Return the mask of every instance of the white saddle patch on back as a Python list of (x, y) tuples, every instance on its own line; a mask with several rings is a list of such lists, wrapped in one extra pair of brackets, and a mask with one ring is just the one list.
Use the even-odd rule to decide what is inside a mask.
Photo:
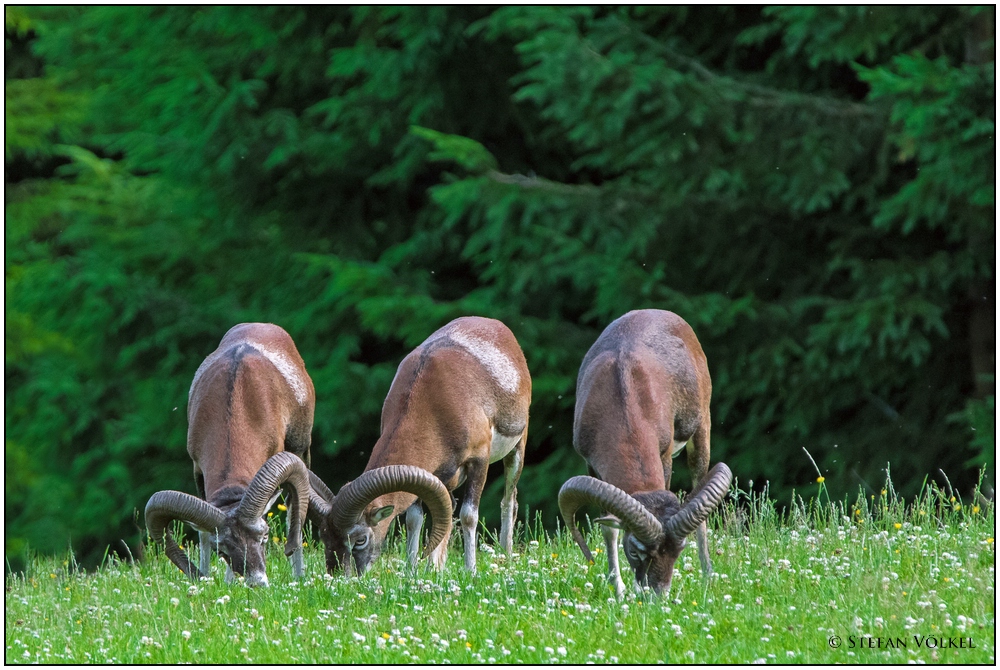
[(504, 458), (516, 445), (520, 439), (520, 435), (512, 437), (504, 436), (496, 431), (495, 427), (491, 427), (491, 432), (492, 438), (489, 457), (489, 463), (494, 463)]
[(301, 405), (306, 403), (308, 396), (307, 386), (299, 374), (297, 367), (281, 352), (270, 349), (255, 341), (245, 340), (234, 343), (226, 349), (208, 357), (199, 367), (195, 374), (189, 393), (189, 401), (198, 380), (206, 368), (234, 347), (245, 345), (250, 346), (271, 362), (284, 378), (293, 392), (297, 402)]
[(688, 441), (680, 442), (674, 441), (673, 446), (672, 457), (675, 458), (682, 452)]
[(511, 359), (492, 343), (456, 328), (447, 334), (450, 338), (479, 360), (504, 390), (513, 393), (517, 391), (520, 380), (519, 372)]

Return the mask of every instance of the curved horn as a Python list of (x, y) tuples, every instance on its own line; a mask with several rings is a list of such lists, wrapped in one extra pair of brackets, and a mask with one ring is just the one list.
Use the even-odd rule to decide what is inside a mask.
[(686, 537), (696, 529), (721, 502), (728, 491), (732, 478), (732, 472), (725, 464), (720, 462), (709, 472), (704, 484), (682, 507), (679, 511), (664, 524), (664, 532), (678, 538)]
[(575, 522), (575, 513), (581, 506), (590, 503), (616, 515), (629, 530), (642, 542), (648, 546), (657, 546), (663, 539), (663, 530), (658, 520), (634, 498), (620, 489), (608, 483), (593, 477), (580, 475), (567, 480), (561, 488), (558, 499), (560, 508), (564, 521), (588, 560), (593, 559)]
[(236, 513), (237, 518), (248, 522), (262, 517), (271, 498), (282, 484), (289, 484), (293, 489), (293, 495), (289, 507), (289, 530), (285, 550), (286, 555), (291, 555), (296, 548), (301, 547), (301, 526), (309, 505), (310, 491), (308, 471), (303, 461), (297, 456), (289, 452), (281, 452), (268, 459), (251, 481), (241, 501)]
[(201, 529), (211, 532), (222, 527), (225, 517), (222, 511), (201, 499), (182, 492), (169, 490), (157, 492), (149, 500), (145, 509), (145, 521), (149, 534), (154, 542), (165, 542), (165, 550), (168, 558), (190, 578), (196, 578), (201, 573), (184, 551), (181, 550), (169, 529), (170, 522), (176, 520), (189, 523)]
[(334, 494), (320, 478), (315, 473), (310, 470), (309, 473), (310, 492), (309, 499), (309, 509), (308, 514), (315, 521), (328, 515), (331, 509), (331, 503), (334, 498)]
[(435, 475), (421, 468), (410, 465), (390, 465), (367, 471), (353, 481), (345, 485), (335, 497), (331, 507), (330, 520), (337, 527), (346, 529), (358, 522), (364, 510), (375, 498), (388, 493), (403, 491), (416, 495), (427, 505), (431, 515), (431, 529), (423, 554), (426, 558), (443, 541), (449, 537), (452, 524), (452, 506), (451, 497), (446, 487)]

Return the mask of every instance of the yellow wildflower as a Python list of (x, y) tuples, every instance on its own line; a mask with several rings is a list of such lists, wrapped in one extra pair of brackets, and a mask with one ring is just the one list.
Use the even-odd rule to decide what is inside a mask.
[(282, 512), (283, 512), (287, 511), (287, 507), (283, 504), (278, 503), (280, 504), (277, 505), (277, 509)]
[(825, 477), (821, 476), (818, 476), (816, 480), (817, 483), (822, 483), (825, 481)]
[(887, 490), (886, 489), (882, 489), (881, 491), (881, 495), (884, 496), (888, 495), (887, 494)]
[(978, 514), (980, 510), (980, 508), (978, 505), (974, 505), (972, 509), (972, 513), (974, 514)]
[(894, 526), (895, 529), (901, 529), (902, 525), (901, 523), (895, 523)]

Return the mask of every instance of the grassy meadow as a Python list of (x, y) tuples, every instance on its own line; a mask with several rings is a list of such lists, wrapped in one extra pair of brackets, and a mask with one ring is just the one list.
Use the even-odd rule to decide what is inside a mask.
[[(398, 532), (374, 567), (361, 579), (326, 576), (321, 549), (307, 537), (307, 577), (296, 584), (280, 549), (281, 512), (273, 518), (274, 540), (268, 563), (269, 590), (224, 583), (224, 565), (215, 559), (212, 576), (192, 584), (154, 547), (140, 563), (107, 562), (92, 573), (76, 568), (72, 557), (31, 559), (27, 572), (6, 575), (5, 658), (6, 663), (698, 663), (995, 663), (995, 555), (993, 506), (966, 504), (931, 485), (907, 506), (890, 490), (831, 505), (821, 482), (813, 499), (797, 499), (785, 516), (776, 515), (773, 501), (737, 491), (711, 519), (710, 537), (715, 573), (707, 584), (702, 578), (692, 538), (678, 561), (669, 599), (629, 593), (617, 601), (606, 582), (603, 549), (588, 566), (566, 533), (546, 534), (538, 522), (521, 526), (513, 557), (494, 551), (495, 538), (481, 532), (478, 573), (471, 577), (462, 567), (460, 534), (454, 532), (448, 566), (442, 574), (406, 566)], [(588, 536), (592, 548), (603, 546), (596, 527)], [(630, 585), (633, 573), (626, 567), (623, 577)]]

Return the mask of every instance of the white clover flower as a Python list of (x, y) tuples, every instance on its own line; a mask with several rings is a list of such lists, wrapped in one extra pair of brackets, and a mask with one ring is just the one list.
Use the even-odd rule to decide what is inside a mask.
[(179, 602), (180, 602), (178, 598), (175, 597), (170, 599), (170, 604), (175, 607), (179, 606)]
[(181, 633), (182, 638), (185, 640), (189, 640), (191, 637), (191, 632), (184, 629)]
[(365, 636), (360, 634), (356, 632), (352, 632), (352, 635), (355, 641), (360, 643), (365, 641)]
[(567, 651), (566, 647), (562, 646), (561, 646), (556, 649), (556, 652), (560, 655), (564, 657), (567, 655)]

